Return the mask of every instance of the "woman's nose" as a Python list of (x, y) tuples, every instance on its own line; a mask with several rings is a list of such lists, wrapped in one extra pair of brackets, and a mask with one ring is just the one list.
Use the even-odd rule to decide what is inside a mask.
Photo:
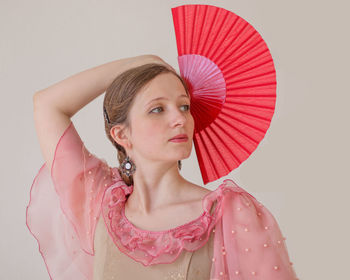
[(186, 121), (186, 116), (185, 116), (183, 111), (179, 110), (177, 110), (174, 114), (173, 121), (173, 125), (184, 125), (184, 124)]

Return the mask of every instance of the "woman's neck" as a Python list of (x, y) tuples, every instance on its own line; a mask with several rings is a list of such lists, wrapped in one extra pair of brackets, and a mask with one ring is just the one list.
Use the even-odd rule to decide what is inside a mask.
[(128, 198), (127, 202), (128, 208), (142, 215), (148, 215), (170, 204), (176, 203), (180, 198), (182, 193), (181, 191), (188, 182), (180, 175), (176, 164), (169, 167), (164, 166), (159, 166), (159, 168), (141, 168), (138, 166), (137, 170), (133, 176), (133, 191)]

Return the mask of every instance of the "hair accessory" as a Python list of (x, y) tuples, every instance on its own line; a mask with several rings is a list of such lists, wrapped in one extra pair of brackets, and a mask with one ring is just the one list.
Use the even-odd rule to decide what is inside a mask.
[(134, 172), (135, 172), (136, 168), (135, 164), (133, 163), (129, 157), (128, 155), (121, 164), (120, 166), (121, 170), (122, 173), (130, 177)]
[(109, 118), (105, 107), (103, 105), (104, 115), (104, 116), (107, 122), (110, 123), (110, 119)]
[(269, 126), (274, 113), (276, 97), (276, 75), (273, 60), (266, 44), (258, 32), (246, 21), (234, 13), (219, 7), (207, 5), (182, 5), (171, 9), (173, 18), (177, 46), (180, 74), (187, 82), (191, 97), (191, 105), (190, 110), (195, 122), (193, 140), (202, 177), (204, 184), (216, 180), (229, 173), (249, 157), (263, 139)]

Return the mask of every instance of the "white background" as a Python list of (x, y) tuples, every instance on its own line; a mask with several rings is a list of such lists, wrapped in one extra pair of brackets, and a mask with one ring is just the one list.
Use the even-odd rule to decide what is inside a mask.
[[(176, 45), (171, 8), (184, 4), (211, 4), (230, 10), (252, 24), (265, 40), (273, 57), (277, 74), (277, 97), (275, 114), (265, 137), (253, 154), (235, 170), (226, 176), (255, 196), (274, 214), (286, 239), (288, 250), (299, 279), (345, 279), (349, 277), (348, 259), (350, 229), (347, 216), (350, 212), (349, 199), (350, 112), (349, 85), (350, 76), (349, 65), (349, 7), (345, 1), (283, 1), (279, 0), (233, 1), (180, 1), (150, 0), (146, 1), (48, 0), (14, 1), (0, 0), (0, 36), (1, 144), (1, 158), (0, 218), (1, 224), (0, 253), (1, 279), (50, 279), (38, 249), (38, 244), (27, 228), (25, 218), (31, 184), (43, 161), (34, 127), (32, 97), (35, 92), (78, 72), (117, 59), (145, 54), (157, 54), (178, 70)], [(108, 161), (110, 165), (117, 165), (116, 152), (103, 132), (102, 95), (73, 116), (73, 121), (81, 137), (90, 151)], [(183, 161), (182, 175), (197, 184), (203, 185), (193, 147), (191, 158)], [(210, 189), (216, 189), (224, 177), (205, 186)]]

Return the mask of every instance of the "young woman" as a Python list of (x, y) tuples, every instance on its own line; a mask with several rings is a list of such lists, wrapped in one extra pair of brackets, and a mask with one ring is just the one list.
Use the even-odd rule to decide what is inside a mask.
[[(142, 55), (135, 57), (117, 60), (79, 73), (34, 94), (34, 118), (40, 145), (45, 161), (34, 180), (31, 190), (31, 199), (27, 209), (27, 225), (37, 240), (51, 279), (255, 279), (297, 279), (278, 225), (271, 213), (251, 195), (230, 180), (226, 180), (212, 192), (188, 181), (180, 175), (181, 161), (191, 155), (194, 121), (190, 112), (191, 100), (187, 84), (177, 72), (159, 57), (152, 55)], [(93, 154), (85, 147), (70, 118), (83, 107), (105, 91), (103, 110), (106, 135), (117, 150), (120, 166), (112, 168), (104, 161)]]

